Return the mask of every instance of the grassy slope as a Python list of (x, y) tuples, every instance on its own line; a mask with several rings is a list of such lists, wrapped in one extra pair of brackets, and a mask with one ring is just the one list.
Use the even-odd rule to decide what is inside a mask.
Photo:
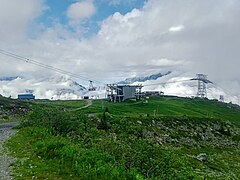
[(86, 101), (80, 100), (82, 101), (78, 100), (64, 100), (66, 101), (58, 100), (37, 100), (33, 102), (35, 105), (39, 105), (50, 106), (63, 108), (72, 109), (78, 108), (83, 106), (86, 105)]
[(133, 101), (129, 101), (121, 103), (113, 103), (103, 100), (98, 100), (94, 101), (93, 106), (84, 111), (87, 113), (97, 113), (102, 112), (102, 105), (110, 109), (111, 114), (116, 115), (123, 116), (135, 116), (144, 115), (148, 114), (153, 116), (155, 110), (156, 115), (171, 116), (184, 116), (182, 115), (197, 117), (206, 117), (215, 118), (232, 121), (238, 124), (240, 123), (240, 108), (239, 106), (223, 103), (217, 101), (213, 101), (198, 99), (193, 99), (173, 97), (153, 97), (148, 100), (148, 104), (146, 101), (139, 101), (135, 102)]
[[(87, 109), (76, 111), (64, 112), (60, 109), (66, 108), (72, 110), (84, 105), (86, 101), (62, 101), (50, 102), (48, 106), (43, 102), (34, 103), (36, 110), (27, 122), (27, 127), (21, 128), (18, 135), (8, 142), (8, 146), (20, 160), (15, 168), (17, 179), (30, 179), (34, 177), (56, 179), (142, 179), (146, 178), (155, 179), (177, 178), (212, 179), (240, 179), (239, 163), (240, 133), (240, 110), (238, 106), (212, 101), (171, 97), (149, 98), (148, 104), (144, 101), (140, 102), (130, 101), (122, 103), (112, 103), (100, 100), (94, 101), (93, 105)], [(102, 106), (108, 107), (110, 113), (107, 117), (105, 126), (95, 120), (84, 120), (83, 114), (103, 114)], [(206, 153), (210, 156), (208, 162), (202, 163), (195, 158), (200, 153)], [(110, 125), (108, 130), (102, 130), (102, 127), (108, 127)], [(155, 119), (153, 115), (155, 110), (156, 114)], [(147, 113), (151, 117), (145, 117)]]
[(25, 102), (17, 100), (9, 99), (11, 98), (6, 98), (0, 95), (0, 123), (13, 122), (17, 121), (29, 111), (30, 107), (30, 102)]

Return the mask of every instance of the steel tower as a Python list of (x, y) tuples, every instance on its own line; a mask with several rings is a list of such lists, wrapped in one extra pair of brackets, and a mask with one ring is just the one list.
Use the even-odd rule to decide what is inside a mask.
[(210, 84), (214, 84), (209, 80), (207, 79), (207, 75), (203, 74), (198, 74), (195, 76), (197, 77), (190, 80), (197, 80), (198, 82), (198, 88), (197, 97), (203, 98), (207, 98), (207, 92), (206, 88), (207, 84), (212, 83)]
[(88, 91), (95, 91), (96, 89), (93, 85), (93, 81), (90, 80), (89, 83), (90, 81)]

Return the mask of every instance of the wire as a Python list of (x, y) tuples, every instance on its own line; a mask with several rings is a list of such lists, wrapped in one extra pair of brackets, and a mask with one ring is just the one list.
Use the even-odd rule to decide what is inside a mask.
[(143, 85), (146, 86), (159, 85), (164, 84), (162, 85), (173, 83), (181, 82), (192, 81), (190, 79), (188, 80), (182, 80), (176, 81), (164, 82), (151, 84)]
[[(63, 74), (68, 75), (72, 77), (86, 81), (93, 82), (106, 85), (106, 84), (99, 81), (95, 81), (91, 80), (90, 79), (68, 71), (58, 68), (48, 65), (45, 64), (35, 60), (28, 58), (25, 57), (17, 54), (6, 51), (2, 49), (0, 49), (0, 54), (6, 55), (7, 56), (24, 62), (27, 63), (33, 64), (33, 65), (41, 67), (47, 69)], [(164, 84), (174, 83), (181, 82), (190, 81), (190, 79), (188, 80), (182, 80), (176, 81), (166, 82), (151, 84), (144, 85), (144, 86), (148, 86)]]
[(58, 68), (48, 65), (45, 64), (35, 60), (18, 55), (14, 53), (9, 52), (2, 49), (0, 49), (0, 54), (6, 55), (7, 56), (18, 60), (23, 61), (26, 63), (29, 63), (34, 65), (37, 66), (47, 69), (63, 74), (68, 75), (72, 77), (86, 81), (91, 81), (96, 83), (103, 84), (105, 85), (106, 84), (99, 81), (95, 81), (91, 80), (88, 78), (71, 72)]
[(222, 87), (215, 83), (214, 86), (217, 88), (222, 90), (223, 91), (233, 95), (234, 93), (229, 91), (229, 90), (226, 89)]
[[(48, 69), (56, 72), (59, 73), (71, 76), (72, 77), (86, 81), (92, 82), (100, 84), (106, 85), (105, 83), (98, 81), (94, 81), (86, 77), (82, 76), (78, 74), (73, 73), (59, 68), (48, 65), (40, 62), (23, 56), (7, 51), (0, 49), (0, 54), (2, 54), (9, 57), (22, 61), (26, 63), (32, 64), (33, 65), (38, 66), (42, 68)], [(157, 83), (151, 84), (147, 84), (143, 86), (162, 85), (173, 83), (182, 82), (193, 81), (190, 79), (186, 79), (188, 80), (182, 80), (166, 82)], [(234, 94), (228, 90), (225, 89), (215, 83), (215, 84), (212, 85), (223, 90), (224, 91), (229, 93), (230, 94)]]
[(214, 94), (214, 90), (210, 89), (212, 88), (207, 88), (208, 91), (211, 91), (211, 95), (214, 99), (218, 99), (218, 97)]

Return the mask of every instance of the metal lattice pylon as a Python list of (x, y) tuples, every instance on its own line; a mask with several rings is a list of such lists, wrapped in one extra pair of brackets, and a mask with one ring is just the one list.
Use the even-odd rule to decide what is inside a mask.
[(89, 83), (90, 81), (88, 91), (95, 91), (96, 89), (93, 85), (93, 81), (90, 80)]
[(198, 88), (197, 97), (203, 98), (207, 98), (207, 92), (206, 87), (208, 83), (212, 83), (211, 84), (213, 83), (207, 79), (207, 75), (203, 74), (197, 74), (197, 77), (190, 80), (197, 80), (198, 82)]

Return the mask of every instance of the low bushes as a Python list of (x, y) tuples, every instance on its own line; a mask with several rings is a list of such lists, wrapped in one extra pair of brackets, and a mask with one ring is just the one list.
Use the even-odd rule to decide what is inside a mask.
[[(22, 124), (19, 137), (24, 132), (22, 140), (31, 144), (30, 149), (21, 148), (15, 151), (30, 151), (31, 156), (30, 159), (32, 163), (38, 164), (36, 168), (32, 168), (30, 172), (25, 171), (26, 177), (30, 174), (36, 176), (43, 177), (60, 177), (64, 179), (169, 179), (191, 179), (208, 177), (207, 172), (211, 171), (211, 167), (213, 167), (213, 160), (209, 167), (201, 162), (194, 158), (195, 154), (200, 152), (195, 148), (200, 146), (203, 148), (210, 146), (220, 148), (211, 141), (215, 138), (222, 147), (229, 147), (229, 144), (224, 143), (232, 143), (236, 146), (238, 142), (232, 139), (231, 135), (237, 137), (239, 129), (232, 130), (231, 124), (224, 123), (211, 119), (180, 117), (161, 117), (157, 118), (147, 117), (136, 118), (120, 117), (114, 117), (106, 110), (102, 116), (89, 119), (83, 114), (76, 112), (67, 112), (52, 108), (47, 108), (43, 109), (37, 109), (30, 113), (26, 120)], [(45, 171), (48, 171), (47, 176), (43, 176)], [(185, 146), (187, 150), (183, 151)], [(24, 163), (31, 163), (28, 161)]]

